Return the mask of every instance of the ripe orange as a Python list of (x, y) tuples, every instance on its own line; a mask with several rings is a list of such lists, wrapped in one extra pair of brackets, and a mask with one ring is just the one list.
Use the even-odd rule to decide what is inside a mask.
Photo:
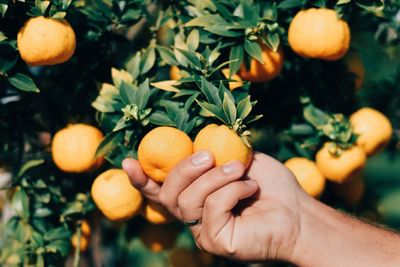
[(102, 141), (104, 136), (101, 131), (94, 127), (86, 124), (72, 124), (63, 129), (59, 130), (54, 136), (52, 143), (52, 158), (57, 167), (63, 171), (79, 173), (92, 171), (100, 167), (103, 162), (103, 158), (94, 159), (95, 153), (97, 148)]
[(70, 59), (74, 53), (76, 45), (76, 39), (75, 34), (70, 24), (65, 19), (58, 19), (46, 18), (41, 16), (28, 19), (20, 30), (17, 37), (17, 43), (20, 54), (23, 60), (28, 64), (33, 66), (44, 65), (52, 65), (62, 63)]
[(140, 231), (139, 236), (140, 239), (144, 245), (154, 252), (160, 252), (172, 248), (177, 238), (179, 231), (175, 226), (170, 224), (166, 225), (160, 225), (146, 224), (144, 228)]
[(350, 72), (351, 72), (356, 76), (354, 80), (356, 90), (360, 89), (363, 83), (365, 76), (365, 70), (361, 57), (356, 53), (348, 53), (344, 58)]
[(109, 219), (113, 221), (120, 221), (129, 219), (135, 215), (140, 210), (142, 203), (142, 196), (140, 192), (131, 185), (128, 175), (122, 169), (111, 169), (104, 172), (97, 177), (92, 185), (91, 194), (95, 204), (104, 215)]
[[(229, 82), (229, 88), (232, 92), (235, 89), (243, 86), (243, 82), (240, 76), (236, 74), (233, 74), (231, 78), (232, 80), (236, 80), (235, 81)], [(230, 72), (229, 68), (225, 68), (221, 70), (226, 78), (228, 79), (229, 77), (229, 72)]]
[(301, 11), (297, 13), (290, 24), (288, 32), (288, 39), (290, 47), (298, 54), (304, 57), (321, 59), (326, 60), (337, 60), (343, 57), (348, 51), (350, 43), (350, 32), (348, 24), (343, 20), (339, 19), (335, 10), (320, 8), (309, 8), (311, 9)]
[[(81, 252), (83, 252), (87, 251), (89, 244), (89, 240), (90, 238), (86, 236), (82, 235), (81, 235), (79, 247)], [(73, 248), (77, 248), (78, 244), (78, 237), (75, 233), (72, 237), (71, 242)]]
[(350, 116), (350, 120), (352, 124), (354, 133), (359, 134), (359, 136), (357, 140), (357, 144), (362, 147), (367, 155), (371, 155), (377, 152), (385, 147), (389, 142), (391, 138), (393, 133), (393, 129), (391, 124), (387, 117), (383, 114), (375, 109), (369, 108), (361, 108)]
[(314, 162), (306, 158), (295, 157), (290, 159), (284, 163), (287, 168), (292, 171), (302, 188), (311, 196), (317, 198), (321, 195), (325, 187), (325, 179), (318, 168)]
[(328, 142), (316, 153), (316, 163), (323, 176), (324, 176), (329, 180), (338, 183), (342, 183), (350, 180), (361, 171), (364, 167), (366, 163), (366, 155), (364, 151), (361, 147), (357, 146), (353, 146), (346, 150), (344, 150), (340, 156), (336, 156), (332, 155), (329, 151), (333, 144)]
[(173, 80), (178, 80), (182, 78), (183, 77), (179, 74), (180, 70), (177, 66), (171, 66), (170, 71), (170, 79)]
[(252, 82), (259, 83), (265, 82), (269, 81), (278, 76), (282, 69), (284, 60), (284, 56), (282, 50), (280, 49), (276, 52), (275, 52), (264, 44), (261, 44), (262, 50), (262, 55), (263, 65), (256, 59), (252, 58), (250, 62), (250, 68), (248, 71), (245, 64), (242, 64), (239, 71), (239, 76), (245, 80)]
[(191, 155), (193, 151), (193, 144), (189, 136), (181, 130), (175, 128), (162, 126), (164, 127), (158, 127), (147, 133), (141, 141), (138, 148), (138, 161), (146, 174), (157, 182), (163, 182), (170, 170), (178, 163), (185, 158)]
[[(80, 251), (85, 252), (87, 249), (89, 244), (91, 232), (91, 229), (89, 224), (87, 220), (84, 220), (81, 225), (81, 234), (80, 247)], [(76, 248), (78, 244), (78, 236), (79, 235), (75, 234), (72, 236), (71, 243), (74, 249), (75, 248)]]
[(365, 189), (365, 184), (362, 175), (358, 175), (353, 179), (347, 182), (340, 184), (338, 184), (334, 185), (333, 190), (338, 197), (344, 200), (347, 204), (347, 205), (352, 206), (358, 203), (362, 197)]
[(214, 155), (215, 161), (216, 166), (222, 165), (230, 161), (237, 160), (241, 161), (246, 167), (250, 164), (252, 157), (252, 149), (244, 144), (240, 137), (231, 129), (224, 125), (209, 124), (200, 131), (197, 135), (194, 142), (194, 152), (197, 152), (201, 150), (206, 150), (210, 152)]
[(158, 203), (150, 200), (148, 200), (143, 209), (143, 215), (148, 222), (155, 224), (164, 224), (170, 222), (173, 218), (172, 216), (165, 207)]

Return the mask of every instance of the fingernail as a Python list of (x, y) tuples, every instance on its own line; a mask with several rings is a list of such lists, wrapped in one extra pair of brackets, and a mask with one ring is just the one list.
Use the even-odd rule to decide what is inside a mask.
[(224, 173), (225, 172), (227, 174), (235, 173), (235, 172), (239, 171), (240, 167), (240, 165), (236, 162), (232, 162), (225, 164), (222, 169)]
[(210, 161), (211, 159), (210, 154), (208, 152), (204, 151), (200, 151), (193, 155), (191, 160), (192, 160), (193, 165), (197, 166), (202, 165)]
[(254, 180), (245, 180), (244, 182), (248, 185), (253, 187), (258, 186), (257, 182)]

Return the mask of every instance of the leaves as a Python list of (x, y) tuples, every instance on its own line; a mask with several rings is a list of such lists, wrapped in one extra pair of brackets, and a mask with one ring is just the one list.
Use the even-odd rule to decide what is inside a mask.
[(262, 51), (260, 45), (256, 42), (250, 41), (246, 39), (244, 43), (244, 48), (247, 53), (251, 56), (257, 60), (262, 64), (264, 63), (262, 57)]
[(24, 74), (20, 73), (17, 73), (13, 76), (8, 78), (9, 83), (18, 89), (28, 92), (34, 92), (38, 93), (40, 91), (36, 85), (31, 78)]

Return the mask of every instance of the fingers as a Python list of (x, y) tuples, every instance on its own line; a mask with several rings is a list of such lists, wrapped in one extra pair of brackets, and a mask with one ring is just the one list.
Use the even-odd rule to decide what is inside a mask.
[(128, 158), (123, 160), (122, 165), (123, 168), (128, 175), (133, 186), (139, 190), (144, 196), (153, 201), (160, 202), (158, 197), (160, 190), (161, 186), (153, 180), (148, 178), (144, 173), (138, 161), (134, 159)]
[(189, 185), (178, 197), (178, 205), (181, 212), (181, 215), (184, 220), (189, 221), (196, 220), (202, 217), (202, 208), (207, 197), (215, 191), (232, 182), (241, 178), (245, 171), (244, 165), (238, 161), (233, 161), (223, 166), (214, 168), (205, 173)]
[(218, 249), (218, 252), (224, 255), (231, 254), (233, 249), (231, 244), (233, 232), (233, 228), (235, 223), (234, 217), (231, 210), (237, 205), (239, 201), (250, 197), (256, 193), (258, 189), (258, 185), (256, 181), (252, 180), (247, 180), (245, 181), (234, 181), (212, 193), (206, 198), (203, 209), (201, 229), (201, 235), (199, 232), (200, 228), (191, 229), (194, 236), (200, 236), (202, 240), (197, 240), (200, 246), (207, 250), (213, 250)]
[(174, 169), (170, 171), (159, 193), (159, 198), (162, 204), (168, 208), (171, 213), (181, 219), (180, 211), (178, 207), (178, 197), (181, 192), (187, 187), (196, 179), (211, 168), (212, 168), (214, 164), (214, 160), (212, 154), (206, 151), (201, 151), (193, 155), (180, 162)]

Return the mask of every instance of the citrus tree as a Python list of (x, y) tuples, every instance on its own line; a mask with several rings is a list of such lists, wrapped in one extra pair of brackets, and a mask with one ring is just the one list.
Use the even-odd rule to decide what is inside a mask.
[(127, 175), (122, 169), (122, 161), (129, 157), (137, 159), (145, 174), (160, 184), (178, 162), (199, 150), (208, 150), (214, 154), (216, 166), (238, 159), (248, 168), (254, 151), (262, 151), (279, 159), (291, 170), (307, 193), (334, 207), (357, 213), (375, 221), (396, 227), (400, 226), (400, 182), (386, 172), (374, 177), (370, 164), (390, 170), (390, 162), (399, 162), (400, 128), (399, 2), (395, 1), (329, 0), (314, 1), (304, 0), (266, 1), (246, 0), (171, 1), (153, 0), (59, 0), (11, 1), (1, 0), (0, 5), (0, 122), (1, 206), (0, 262), (2, 266), (94, 266), (231, 266), (242, 265), (197, 250), (189, 231), (172, 217), (165, 208), (153, 200), (144, 198), (130, 183)]

